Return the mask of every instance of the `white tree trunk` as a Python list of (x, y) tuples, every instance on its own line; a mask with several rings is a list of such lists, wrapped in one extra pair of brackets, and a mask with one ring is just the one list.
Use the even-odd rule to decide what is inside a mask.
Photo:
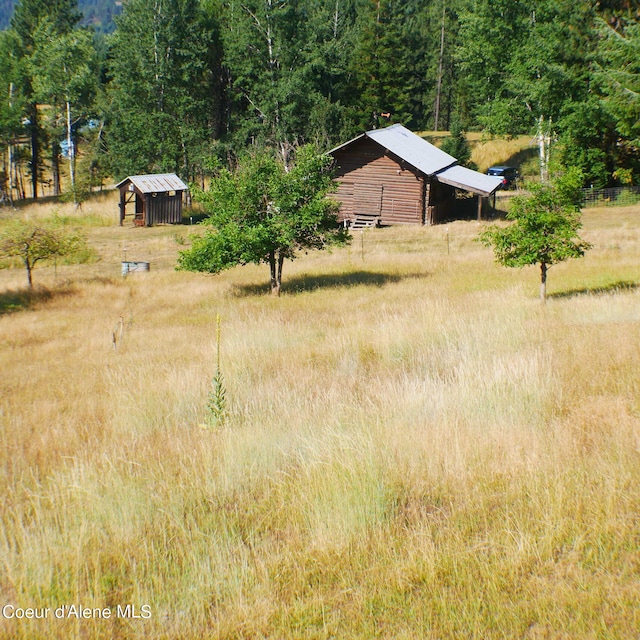
[(70, 102), (66, 101), (66, 118), (67, 140), (68, 153), (70, 178), (72, 191), (74, 195), (74, 203), (77, 204), (75, 184), (75, 151), (72, 138), (72, 128), (71, 109)]
[(542, 183), (547, 183), (549, 179), (549, 165), (551, 141), (551, 119), (545, 122), (545, 118), (544, 115), (540, 115), (538, 119), (537, 135), (539, 151), (540, 173), (540, 178)]

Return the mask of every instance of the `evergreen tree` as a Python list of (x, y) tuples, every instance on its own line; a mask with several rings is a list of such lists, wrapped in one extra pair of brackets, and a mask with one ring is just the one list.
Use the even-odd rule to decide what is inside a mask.
[(14, 30), (0, 31), (0, 202), (12, 202), (12, 185), (15, 181), (16, 169), (15, 143), (22, 129), (22, 116), (24, 112), (26, 101), (23, 89), (23, 80), (25, 76), (23, 69), (23, 62), (18, 55), (19, 40)]
[(640, 20), (627, 19), (624, 25), (617, 29), (604, 22), (599, 23), (600, 44), (597, 76), (606, 96), (605, 107), (615, 120), (620, 136), (636, 148), (640, 148)]
[(441, 145), (441, 150), (457, 159), (460, 165), (472, 168), (473, 163), (470, 162), (471, 156), (471, 148), (459, 123), (456, 119), (451, 126), (450, 136), (445, 138)]
[[(15, 7), (11, 22), (11, 27), (15, 32), (18, 38), (18, 57), (26, 59), (33, 55), (35, 46), (34, 37), (41, 22), (46, 21), (51, 25), (52, 33), (56, 35), (63, 35), (73, 30), (79, 22), (81, 15), (77, 8), (77, 0), (19, 0)], [(31, 144), (31, 171), (32, 193), (33, 199), (38, 197), (38, 183), (41, 170), (41, 140), (42, 136), (37, 105), (33, 92), (32, 78), (26, 75), (23, 80), (24, 93), (28, 98), (28, 104), (26, 108), (26, 116), (28, 120), (28, 131)]]
[[(69, 162), (69, 173), (72, 194), (76, 202), (76, 182), (75, 178), (77, 146), (73, 128), (80, 118), (87, 114), (93, 103), (98, 78), (95, 52), (91, 33), (83, 29), (76, 29), (68, 33), (56, 35), (53, 24), (45, 20), (40, 25), (34, 37), (34, 52), (29, 60), (34, 94), (38, 101), (49, 105), (55, 135), (57, 128), (56, 123), (63, 122), (66, 142), (66, 152)], [(53, 163), (57, 160), (54, 153)]]
[(176, 171), (189, 181), (202, 170), (203, 158), (209, 155), (211, 142), (219, 135), (221, 123), (221, 83), (220, 50), (215, 19), (203, 11), (197, 0), (132, 0), (125, 4), (122, 15), (117, 18), (117, 28), (110, 40), (109, 72), (111, 77), (107, 108), (108, 126), (107, 145), (113, 173), (116, 177), (151, 171)]
[(392, 0), (363, 0), (359, 6), (356, 43), (350, 62), (350, 69), (355, 90), (351, 93), (350, 114), (357, 130), (376, 128), (387, 122), (400, 122), (411, 128), (423, 128), (431, 115), (431, 101), (426, 98), (433, 95), (427, 88), (433, 87), (436, 70), (432, 53), (437, 41), (432, 37), (430, 46), (429, 36), (435, 36), (436, 32), (427, 26), (432, 26), (421, 3)]

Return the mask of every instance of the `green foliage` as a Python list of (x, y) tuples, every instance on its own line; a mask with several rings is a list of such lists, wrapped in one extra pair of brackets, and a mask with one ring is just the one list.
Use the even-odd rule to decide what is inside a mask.
[[(24, 63), (17, 54), (19, 47), (19, 40), (14, 31), (0, 31), (0, 157), (4, 157), (5, 150), (12, 144), (21, 133), (23, 129), (22, 119), (26, 103), (23, 80), (24, 74)], [(10, 200), (9, 172), (13, 169), (3, 162), (4, 166), (0, 170), (0, 201)]]
[(458, 160), (460, 165), (472, 168), (470, 163), (471, 153), (471, 149), (458, 120), (454, 120), (450, 131), (451, 135), (443, 140), (441, 145), (441, 149)]
[(205, 157), (211, 153), (207, 142), (218, 136), (221, 117), (221, 85), (220, 52), (217, 23), (196, 0), (132, 0), (124, 5), (123, 14), (117, 18), (118, 28), (109, 40), (110, 48), (109, 69), (112, 79), (107, 92), (108, 131), (106, 138), (112, 172), (118, 178), (128, 175), (151, 172), (175, 171), (187, 180), (194, 180), (200, 175)]
[(590, 101), (574, 105), (570, 113), (563, 117), (560, 122), (562, 133), (559, 138), (558, 153), (558, 159), (563, 166), (579, 168), (582, 172), (586, 185), (598, 189), (603, 187), (609, 182), (615, 161), (615, 128), (613, 122), (599, 102)]
[(39, 103), (52, 104), (62, 111), (66, 102), (87, 107), (92, 103), (95, 94), (98, 77), (92, 33), (80, 28), (58, 36), (51, 21), (43, 20), (34, 34), (34, 51), (29, 61), (30, 71), (33, 81), (34, 94)]
[(26, 269), (29, 288), (33, 288), (32, 270), (38, 262), (43, 262), (60, 258), (69, 258), (75, 255), (79, 255), (85, 260), (88, 255), (86, 241), (82, 235), (75, 231), (68, 230), (54, 220), (53, 222), (46, 222), (40, 223), (20, 221), (13, 221), (5, 227), (0, 238), (0, 257), (10, 258), (15, 257), (21, 259)]
[(197, 193), (196, 197), (210, 214), (205, 224), (209, 227), (203, 236), (195, 237), (191, 248), (179, 254), (178, 269), (215, 273), (238, 265), (267, 263), (270, 267), (272, 293), (279, 295), (284, 259), (295, 259), (297, 252), (325, 248), (348, 241), (348, 233), (338, 225), (336, 215), (339, 204), (327, 197), (336, 188), (330, 173), (331, 158), (307, 146), (298, 149), (293, 166), (288, 169), (267, 152), (259, 152), (243, 160), (234, 173), (220, 168), (208, 192)]
[(72, 31), (80, 21), (81, 15), (78, 9), (77, 0), (20, 0), (16, 3), (10, 25), (16, 32), (26, 50), (31, 51), (34, 45), (34, 36), (41, 22), (46, 21), (50, 22), (55, 33), (59, 35)]
[(623, 28), (616, 30), (605, 23), (599, 23), (599, 32), (602, 39), (602, 45), (600, 53), (601, 72), (598, 77), (604, 84), (608, 97), (607, 105), (613, 114), (620, 119), (620, 125), (625, 135), (640, 137), (640, 126), (637, 122), (640, 118), (640, 23), (634, 22)]
[[(207, 173), (205, 159), (218, 152), (233, 163), (250, 144), (278, 149), (285, 161), (292, 148), (311, 141), (328, 148), (368, 129), (399, 121), (416, 131), (430, 128), (438, 111), (438, 128), (483, 129), (491, 135), (510, 136), (533, 132), (539, 142), (542, 180), (546, 180), (551, 161), (582, 168), (586, 185), (605, 186), (618, 168), (640, 172), (638, 13), (629, 2), (574, 3), (569, 0), (438, 0), (434, 2), (383, 0), (127, 0), (113, 35), (93, 44), (107, 63), (102, 75), (102, 103), (83, 107), (73, 116), (101, 112), (105, 127), (99, 143), (104, 165), (116, 179), (136, 173), (175, 171), (187, 180), (203, 184)], [(63, 126), (59, 107), (65, 58), (59, 47), (70, 47), (69, 60), (86, 60), (86, 42), (77, 50), (78, 1), (74, 0), (18, 0), (10, 34), (0, 36), (0, 150), (16, 139), (31, 145), (31, 178), (34, 188), (42, 177), (45, 145), (50, 149), (51, 172), (56, 173)], [(36, 108), (36, 103), (53, 105), (53, 109)]]
[(550, 266), (568, 259), (581, 257), (591, 245), (581, 240), (577, 234), (581, 227), (579, 203), (580, 199), (580, 189), (583, 179), (579, 170), (570, 170), (552, 186), (539, 184), (529, 185), (530, 193), (514, 197), (507, 218), (514, 223), (504, 228), (492, 225), (480, 234), (479, 239), (482, 244), (493, 248), (497, 262), (508, 267), (520, 267), (539, 264), (541, 268), (541, 300), (546, 298), (546, 273)]
[(31, 73), (34, 98), (39, 102), (49, 105), (49, 127), (54, 144), (55, 156), (52, 160), (52, 165), (57, 166), (58, 138), (59, 132), (63, 127), (66, 136), (71, 186), (71, 196), (77, 205), (80, 201), (81, 190), (75, 178), (77, 138), (74, 134), (74, 124), (90, 112), (97, 89), (98, 77), (97, 63), (92, 34), (88, 30), (76, 29), (64, 34), (56, 34), (53, 23), (43, 19), (34, 35), (34, 50), (27, 62)]

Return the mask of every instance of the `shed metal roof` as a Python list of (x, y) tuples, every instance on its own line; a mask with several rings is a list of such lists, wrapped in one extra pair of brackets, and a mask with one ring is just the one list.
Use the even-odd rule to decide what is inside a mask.
[(123, 180), (115, 186), (117, 188), (130, 181), (141, 193), (162, 193), (172, 191), (181, 191), (188, 190), (187, 185), (174, 173), (169, 174), (154, 174), (130, 176)]
[(434, 176), (438, 181), (460, 189), (473, 192), (486, 197), (494, 193), (497, 188), (502, 184), (502, 177), (490, 176), (459, 165), (456, 165), (445, 169)]
[(458, 160), (409, 130), (400, 124), (395, 124), (388, 127), (369, 131), (335, 148), (328, 153), (332, 154), (366, 136), (428, 176), (432, 177), (440, 182), (485, 196), (491, 195), (502, 183), (502, 179), (486, 175), (458, 165)]

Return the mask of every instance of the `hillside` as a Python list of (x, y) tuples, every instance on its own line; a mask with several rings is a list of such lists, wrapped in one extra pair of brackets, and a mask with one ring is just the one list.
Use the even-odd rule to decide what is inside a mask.
[[(269, 297), (266, 267), (244, 266), (214, 277), (174, 271), (175, 260), (194, 227), (119, 228), (117, 197), (111, 192), (75, 211), (72, 204), (24, 207), (19, 214), (32, 217), (56, 215), (68, 225), (81, 224), (100, 259), (92, 264), (39, 266), (34, 273), (38, 291), (28, 299), (24, 267), (0, 269), (0, 440), (2, 591), (9, 606), (56, 607), (82, 604), (101, 615), (46, 619), (0, 618), (0, 637), (20, 639), (101, 638), (213, 638), (486, 639), (635, 638), (640, 627), (638, 516), (640, 509), (640, 207), (585, 211), (583, 237), (595, 245), (585, 258), (555, 266), (550, 276), (550, 300), (543, 310), (537, 299), (537, 269), (509, 270), (494, 265), (491, 253), (476, 242), (477, 222), (456, 222), (444, 227), (376, 229), (357, 237), (352, 248), (306, 255), (286, 266), (282, 298)], [(221, 316), (220, 365), (226, 396), (226, 416), (215, 424), (207, 408), (217, 361), (216, 314)], [(129, 260), (150, 260), (150, 272), (120, 276), (124, 249)], [(132, 604), (138, 619), (116, 615)], [(0, 211), (0, 228), (10, 219)]]
[[(104, 33), (108, 33), (114, 30), (114, 17), (120, 13), (122, 5), (121, 0), (78, 0), (78, 5), (84, 16), (83, 24), (91, 25), (99, 32)], [(8, 28), (13, 11), (14, 4), (17, 4), (17, 0), (0, 0), (0, 30)]]

